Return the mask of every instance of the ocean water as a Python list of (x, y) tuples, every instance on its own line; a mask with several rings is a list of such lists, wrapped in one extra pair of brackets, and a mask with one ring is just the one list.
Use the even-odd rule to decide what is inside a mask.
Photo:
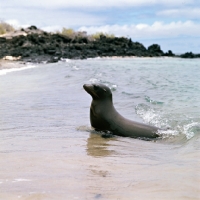
[[(84, 60), (66, 60), (51, 64), (27, 64), (11, 63), (9, 68), (1, 62), (0, 79), (0, 199), (4, 200), (29, 199), (113, 199), (160, 199), (200, 199), (200, 63), (200, 59), (158, 58), (99, 58)], [(89, 113), (91, 98), (83, 89), (83, 84), (97, 82), (104, 83), (112, 89), (114, 106), (124, 117), (137, 121), (168, 129), (159, 133), (160, 139), (152, 141), (145, 141), (137, 139), (120, 137), (102, 138), (100, 133), (95, 132), (90, 126)]]

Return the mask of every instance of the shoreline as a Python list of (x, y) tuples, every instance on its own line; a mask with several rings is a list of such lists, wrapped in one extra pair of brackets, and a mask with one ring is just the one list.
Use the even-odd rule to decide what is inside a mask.
[[(2, 59), (0, 59), (0, 70), (7, 69), (20, 68), (18, 67), (21, 63), (21, 65), (25, 65), (21, 62), (19, 61), (10, 61)], [(17, 66), (16, 64), (17, 62)]]
[(36, 67), (38, 65), (34, 65), (34, 63), (26, 63), (19, 61), (7, 61), (0, 59), (0, 76), (3, 75), (7, 75), (5, 74), (10, 73), (12, 72), (24, 70)]
[[(6, 60), (8, 59), (0, 59), (0, 71), (2, 70), (6, 70), (17, 69), (22, 68), (26, 66), (26, 68), (28, 64), (32, 65), (33, 64), (45, 64), (52, 63), (47, 61), (49, 60), (38, 62), (34, 62), (26, 61), (19, 59), (15, 59), (15, 57), (8, 56), (12, 59)], [(79, 60), (94, 60), (92, 59), (99, 60), (105, 60), (109, 59), (113, 60), (118, 59), (174, 59), (172, 58), (176, 59), (180, 58), (181, 60), (182, 58), (177, 56), (171, 57), (167, 56), (153, 57), (148, 57), (130, 56), (103, 56), (101, 57), (97, 56), (99, 57), (89, 58), (81, 59), (59, 58), (61, 59), (56, 62), (74, 61)]]

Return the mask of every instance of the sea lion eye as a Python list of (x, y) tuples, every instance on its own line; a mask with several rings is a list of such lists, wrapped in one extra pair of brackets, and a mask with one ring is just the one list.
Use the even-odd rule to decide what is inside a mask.
[(94, 90), (98, 90), (99, 88), (100, 87), (96, 85), (92, 86), (94, 87)]

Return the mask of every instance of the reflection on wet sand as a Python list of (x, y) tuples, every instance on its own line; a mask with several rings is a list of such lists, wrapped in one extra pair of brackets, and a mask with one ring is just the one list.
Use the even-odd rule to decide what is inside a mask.
[(90, 133), (90, 135), (88, 139), (87, 140), (87, 155), (95, 157), (102, 157), (111, 156), (116, 151), (109, 149), (109, 142), (115, 140), (114, 138), (103, 138), (100, 134), (94, 133)]
[(102, 134), (94, 133), (93, 131), (89, 131), (91, 132), (87, 140), (87, 145), (86, 149), (87, 151), (87, 155), (93, 160), (92, 164), (88, 165), (87, 184), (88, 182), (87, 187), (88, 194), (90, 194), (92, 199), (101, 199), (108, 195), (107, 193), (107, 189), (109, 189), (109, 185), (108, 183), (111, 177), (111, 170), (109, 167), (105, 167), (106, 164), (107, 166), (107, 158), (109, 159), (116, 153), (115, 151), (110, 149), (109, 147), (112, 146), (111, 143), (116, 138), (104, 138), (100, 135)]

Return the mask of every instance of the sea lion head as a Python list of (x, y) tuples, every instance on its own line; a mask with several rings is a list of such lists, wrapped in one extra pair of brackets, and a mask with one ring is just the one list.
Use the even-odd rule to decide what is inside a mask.
[(112, 93), (110, 89), (110, 88), (103, 84), (96, 83), (94, 84), (84, 84), (83, 87), (86, 91), (87, 92), (92, 96), (93, 100), (99, 100), (108, 99), (112, 100)]

